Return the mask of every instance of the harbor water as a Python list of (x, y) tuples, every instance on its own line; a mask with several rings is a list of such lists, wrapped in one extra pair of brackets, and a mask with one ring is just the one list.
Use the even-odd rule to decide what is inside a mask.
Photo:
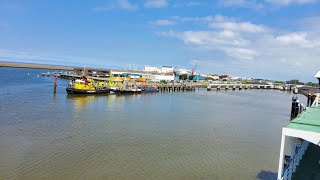
[[(275, 90), (212, 91), (208, 92), (204, 89), (198, 89), (194, 92), (156, 93), (132, 95), (69, 95), (64, 91), (69, 81), (58, 79), (57, 94), (53, 94), (53, 77), (39, 76), (44, 70), (5, 68), (0, 68), (0, 179), (238, 179), (275, 179), (277, 171), (281, 136), (281, 128), (289, 121), (292, 94)], [(301, 101), (306, 99), (300, 95)]]

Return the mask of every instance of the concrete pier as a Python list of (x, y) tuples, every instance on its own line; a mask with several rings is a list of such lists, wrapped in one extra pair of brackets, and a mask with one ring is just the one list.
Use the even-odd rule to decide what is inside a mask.
[(211, 84), (207, 86), (208, 91), (209, 89), (215, 89), (219, 90), (222, 89), (228, 90), (230, 89), (235, 90), (239, 89), (237, 90), (247, 89), (245, 90), (250, 89), (273, 89), (276, 87), (273, 85), (269, 85), (253, 84), (248, 85), (244, 84)]

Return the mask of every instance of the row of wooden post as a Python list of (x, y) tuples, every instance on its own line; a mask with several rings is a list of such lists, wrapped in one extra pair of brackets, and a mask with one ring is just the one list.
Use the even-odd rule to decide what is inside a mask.
[(164, 91), (171, 92), (186, 91), (195, 91), (195, 87), (193, 86), (160, 86), (158, 87), (161, 92), (166, 92)]

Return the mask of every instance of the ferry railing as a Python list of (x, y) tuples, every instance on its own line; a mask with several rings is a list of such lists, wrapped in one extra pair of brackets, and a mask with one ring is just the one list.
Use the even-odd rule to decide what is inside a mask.
[(314, 101), (313, 102), (311, 106), (312, 107), (318, 107), (319, 106), (319, 102), (320, 96), (319, 98), (320, 94), (319, 96), (320, 93), (320, 92), (318, 93), (317, 94)]
[(291, 160), (285, 168), (283, 172), (281, 180), (291, 180), (292, 176), (293, 173), (297, 171), (296, 170), (299, 165), (300, 161), (305, 153), (309, 145), (309, 142), (304, 140), (303, 141), (300, 145), (295, 154)]

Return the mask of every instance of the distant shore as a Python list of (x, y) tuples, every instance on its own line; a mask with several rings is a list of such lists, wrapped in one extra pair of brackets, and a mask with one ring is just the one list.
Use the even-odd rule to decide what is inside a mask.
[(52, 65), (38, 64), (28, 63), (12, 62), (0, 61), (0, 67), (6, 67), (21, 68), (25, 68), (42, 69), (59, 70), (74, 70), (75, 67), (69, 66)]
[(308, 96), (308, 94), (313, 94), (318, 92), (319, 88), (317, 87), (300, 87), (302, 88), (298, 88), (299, 95), (300, 94), (304, 94), (302, 95)]

